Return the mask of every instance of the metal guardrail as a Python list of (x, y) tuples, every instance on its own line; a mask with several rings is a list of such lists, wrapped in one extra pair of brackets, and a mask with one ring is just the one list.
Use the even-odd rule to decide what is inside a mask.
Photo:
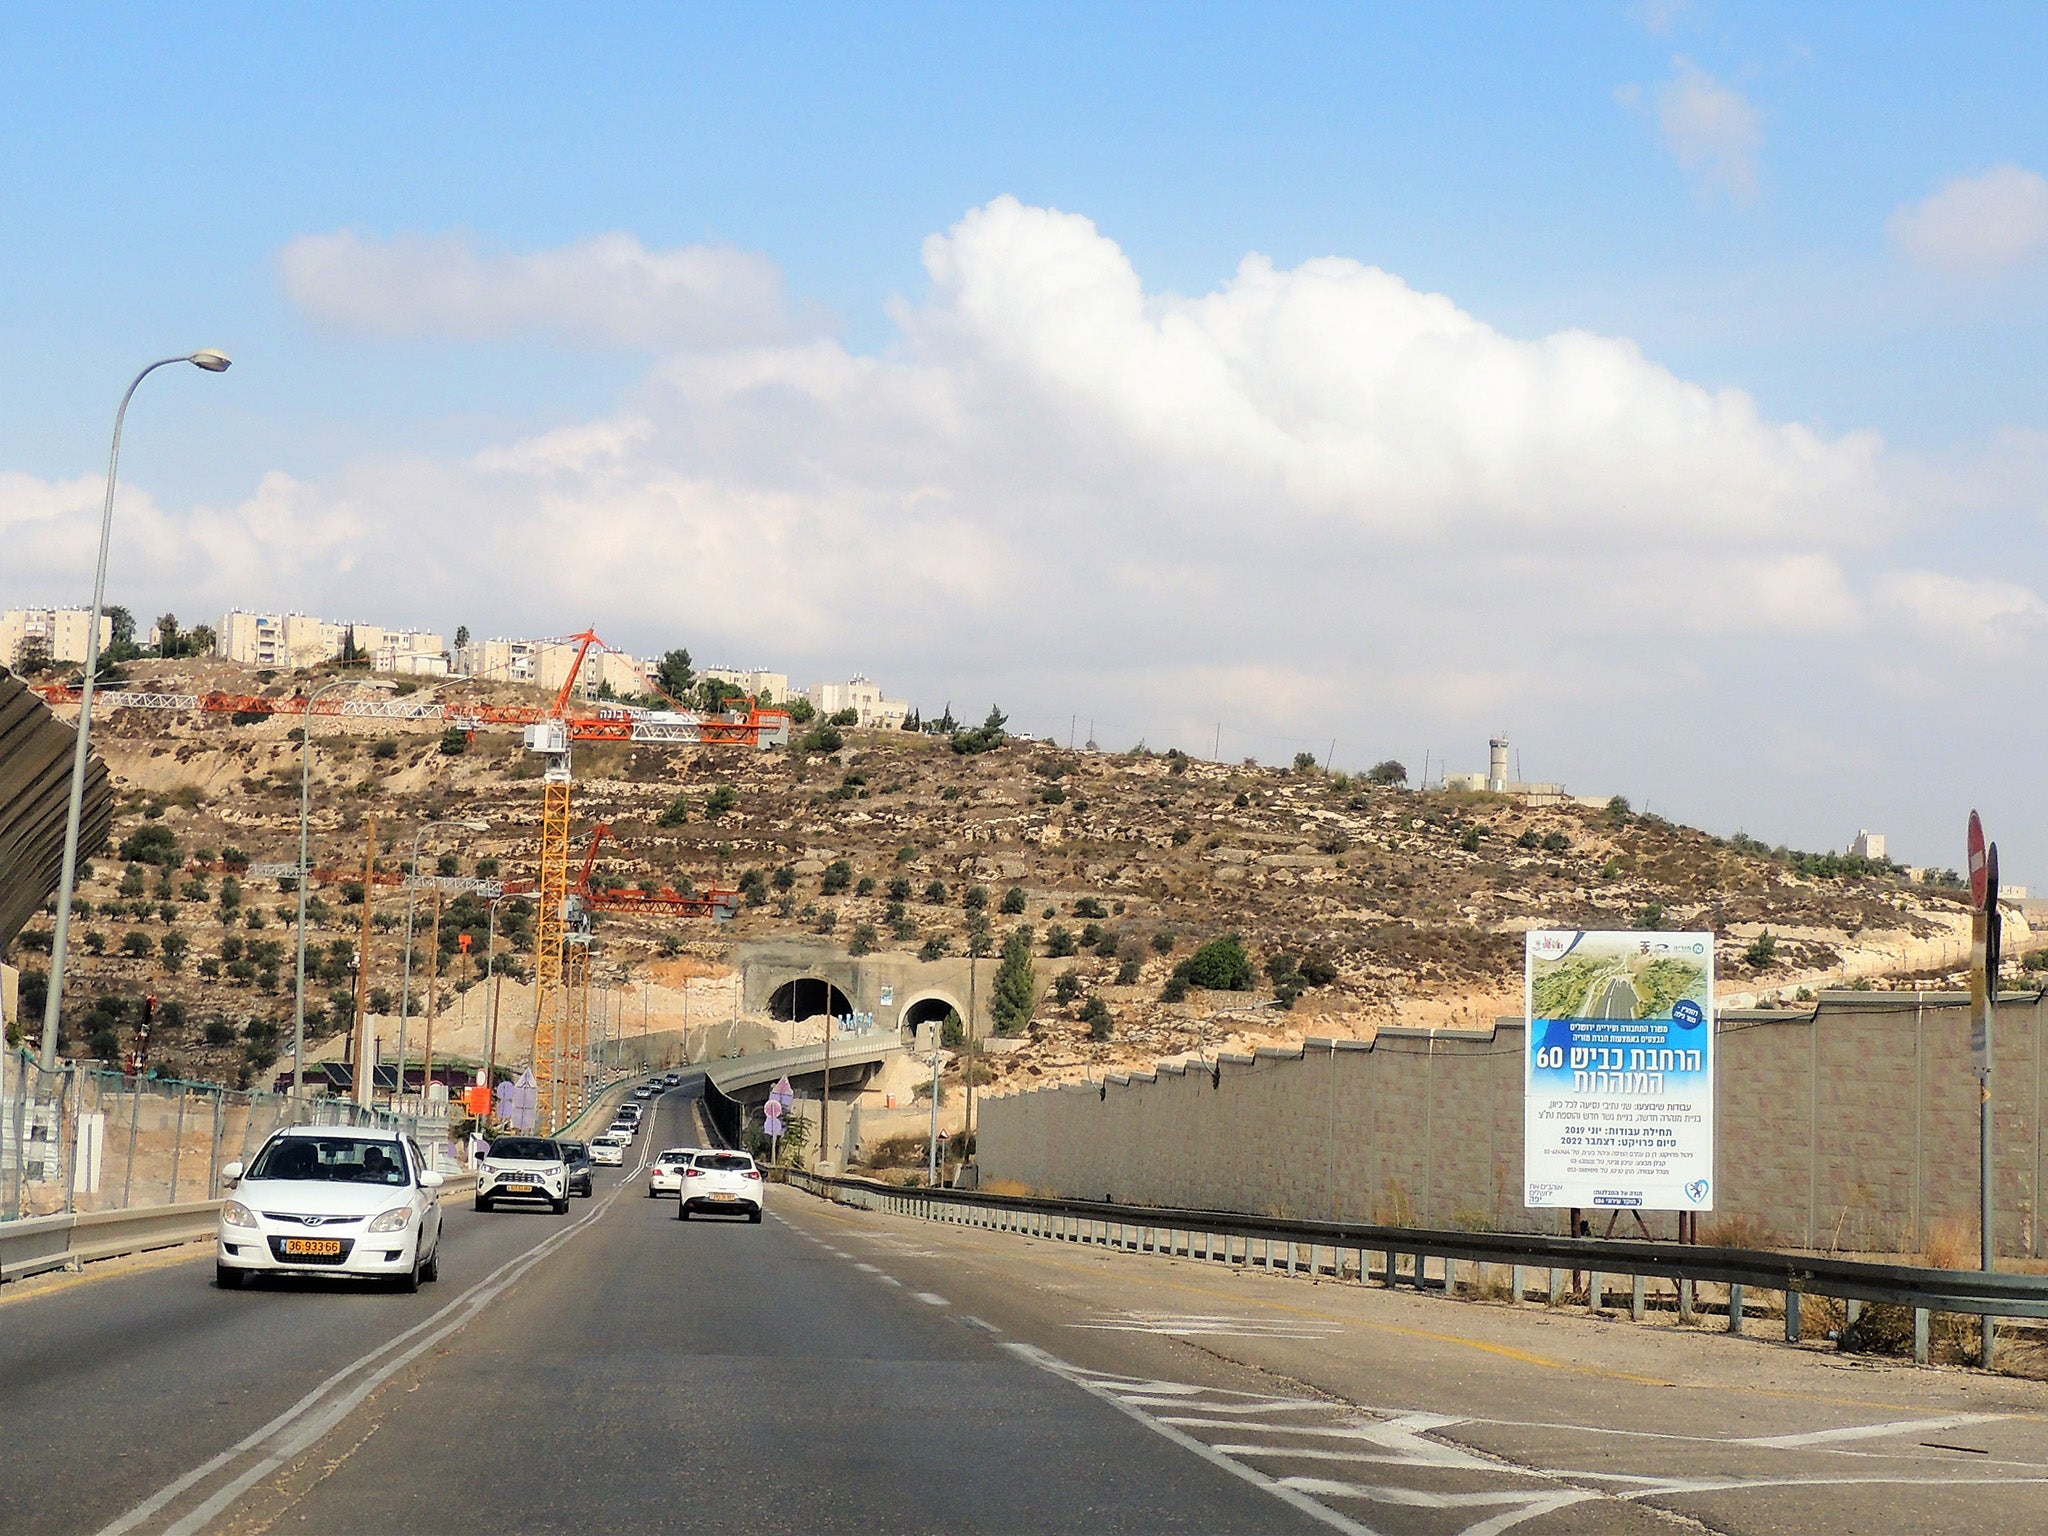
[(1929, 1268), (1758, 1250), (1495, 1232), (1448, 1231), (1275, 1218), (1244, 1213), (1140, 1206), (938, 1188), (899, 1187), (865, 1179), (825, 1176), (798, 1170), (787, 1181), (813, 1194), (872, 1210), (1117, 1249), (1457, 1293), (1457, 1263), (1509, 1269), (1508, 1298), (1518, 1304), (1529, 1297), (1531, 1272), (1545, 1279), (1535, 1290), (1552, 1306), (1579, 1292), (1576, 1276), (1588, 1276), (1584, 1294), (1590, 1310), (1605, 1310), (1615, 1299), (1610, 1282), (1626, 1282), (1626, 1305), (1637, 1322), (1647, 1313), (1649, 1282), (1672, 1284), (1681, 1320), (1695, 1319), (1701, 1285), (1726, 1287), (1728, 1331), (1741, 1333), (1749, 1291), (1782, 1293), (1786, 1340), (1800, 1339), (1803, 1296), (1842, 1300), (1851, 1325), (1865, 1305), (1893, 1305), (1913, 1312), (1916, 1361), (1928, 1362), (1931, 1315), (1947, 1312), (2005, 1318), (2048, 1318), (2048, 1277)]
[[(215, 1236), (221, 1199), (114, 1211), (59, 1214), (0, 1223), (0, 1281), (10, 1281), (126, 1255), (209, 1240)], [(444, 1198), (466, 1193), (474, 1186), (473, 1174), (449, 1175), (440, 1190)]]

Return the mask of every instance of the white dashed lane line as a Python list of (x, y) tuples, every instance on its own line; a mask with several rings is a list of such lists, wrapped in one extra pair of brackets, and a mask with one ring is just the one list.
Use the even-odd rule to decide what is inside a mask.
[(934, 1293), (926, 1292), (916, 1292), (915, 1296), (917, 1300), (927, 1305), (938, 1307), (947, 1307), (952, 1304), (945, 1298)]

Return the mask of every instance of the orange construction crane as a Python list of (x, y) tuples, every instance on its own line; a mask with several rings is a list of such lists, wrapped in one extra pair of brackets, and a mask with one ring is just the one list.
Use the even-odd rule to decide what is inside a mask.
[(607, 837), (623, 852), (631, 852), (606, 822), (597, 822), (593, 828), (590, 843), (574, 891), (578, 898), (592, 910), (662, 912), (691, 916), (710, 916), (721, 921), (729, 920), (740, 908), (741, 892), (713, 886), (702, 892), (685, 893), (665, 885), (655, 889), (643, 883), (637, 888), (594, 889), (591, 876), (601, 844)]
[(572, 784), (570, 734), (565, 712), (583, 663), (593, 645), (604, 644), (592, 629), (572, 637), (580, 645), (547, 719), (525, 727), (525, 746), (544, 757), (543, 807), (536, 942), (536, 1022), (532, 1064), (537, 1084), (537, 1125), (543, 1134), (552, 1134), (568, 1117), (564, 1091), (567, 1063), (561, 1059), (570, 1025), (565, 948), (576, 912), (572, 910), (568, 876), (570, 802)]

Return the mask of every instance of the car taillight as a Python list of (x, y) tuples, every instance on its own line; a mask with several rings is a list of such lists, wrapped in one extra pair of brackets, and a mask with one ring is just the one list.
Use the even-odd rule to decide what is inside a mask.
[(746, 1179), (758, 1181), (763, 1177), (758, 1171), (750, 1171), (743, 1173)]
[(686, 1170), (686, 1177), (699, 1177), (703, 1176), (703, 1170), (694, 1168)]

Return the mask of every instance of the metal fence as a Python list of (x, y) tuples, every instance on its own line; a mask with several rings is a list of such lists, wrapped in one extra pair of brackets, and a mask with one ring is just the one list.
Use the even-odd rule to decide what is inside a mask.
[(360, 1108), (351, 1101), (232, 1090), (213, 1084), (142, 1078), (73, 1063), (46, 1071), (25, 1051), (0, 1054), (0, 1221), (69, 1213), (87, 1213), (211, 1200), (221, 1193), (220, 1169), (229, 1162), (247, 1161), (275, 1129), (297, 1123), (396, 1126), (418, 1137), (423, 1127), (417, 1117)]
[(1928, 1268), (1771, 1251), (1482, 1231), (1449, 1231), (1278, 1218), (1251, 1214), (915, 1187), (791, 1170), (789, 1184), (832, 1200), (882, 1212), (1086, 1245), (1298, 1274), (1524, 1302), (1533, 1295), (1550, 1305), (1625, 1310), (1639, 1322), (1653, 1306), (1652, 1285), (1669, 1286), (1671, 1308), (1687, 1323), (1709, 1310), (1725, 1315), (1728, 1331), (1739, 1332), (1767, 1293), (1778, 1294), (1787, 1342), (1803, 1338), (1803, 1300), (1824, 1299), (1840, 1305), (1845, 1326), (1853, 1326), (1868, 1306), (1910, 1311), (1914, 1358), (1928, 1362), (1932, 1319), (1948, 1313), (2007, 1319), (2048, 1319), (2048, 1277)]

